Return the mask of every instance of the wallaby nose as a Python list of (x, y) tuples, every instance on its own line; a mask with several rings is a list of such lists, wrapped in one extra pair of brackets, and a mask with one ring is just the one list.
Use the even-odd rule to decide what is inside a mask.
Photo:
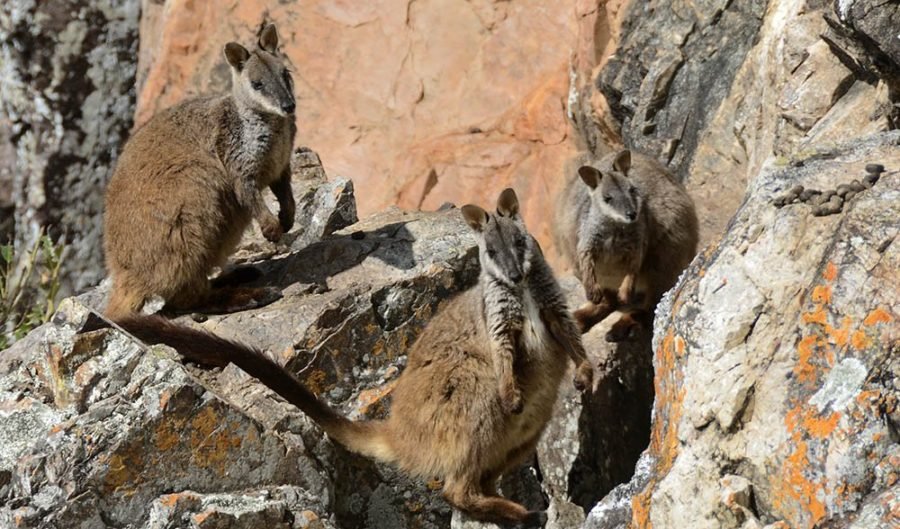
[(522, 278), (523, 278), (521, 272), (517, 271), (513, 271), (510, 275), (510, 280), (514, 282), (514, 283), (518, 283), (521, 282)]
[(292, 102), (285, 103), (281, 105), (282, 110), (287, 113), (290, 114), (294, 112), (296, 108), (296, 106), (295, 102), (291, 101)]
[(628, 211), (626, 215), (629, 221), (633, 221), (636, 219), (637, 215), (635, 211)]

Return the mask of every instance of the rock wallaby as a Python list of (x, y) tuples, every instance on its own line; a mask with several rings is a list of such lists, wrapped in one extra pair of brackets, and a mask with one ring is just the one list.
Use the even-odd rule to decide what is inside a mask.
[[(291, 187), (290, 157), (296, 132), (294, 120), (295, 102), (291, 75), (277, 50), (278, 38), (275, 25), (266, 25), (259, 34), (257, 46), (251, 51), (233, 41), (224, 46), (224, 54), (232, 73), (232, 90), (226, 95), (201, 97), (187, 100), (154, 116), (130, 138), (123, 150), (106, 194), (104, 247), (107, 267), (114, 283), (106, 313), (112, 320), (140, 310), (146, 299), (155, 295), (164, 298), (168, 309), (228, 312), (261, 305), (276, 300), (280, 293), (271, 288), (213, 287), (207, 276), (231, 254), (251, 220), (256, 218), (266, 239), (277, 241), (294, 223), (295, 205)], [(261, 191), (268, 186), (278, 199), (280, 210), (277, 219), (262, 200)]]
[(583, 285), (588, 302), (574, 313), (583, 333), (615, 310), (622, 310), (623, 314), (606, 335), (608, 341), (618, 341), (626, 338), (640, 321), (652, 321), (652, 309), (666, 291), (672, 287), (696, 254), (698, 241), (698, 222), (693, 202), (683, 186), (655, 159), (623, 150), (598, 160), (588, 155), (579, 155), (569, 165), (567, 186), (559, 199), (556, 213), (555, 236), (560, 251), (572, 264)]
[(582, 389), (590, 386), (593, 372), (586, 358), (579, 330), (569, 314), (562, 292), (534, 239), (526, 230), (518, 211), (516, 195), (510, 188), (501, 194), (495, 214), (469, 204), (460, 211), (478, 239), (481, 276), (477, 285), (452, 299), (428, 324), (410, 350), (407, 365), (393, 390), (390, 416), (386, 420), (355, 422), (340, 416), (308, 391), (297, 378), (259, 351), (158, 317), (134, 315), (119, 322), (124, 328), (146, 342), (170, 344), (191, 361), (220, 367), (232, 362), (304, 411), (334, 440), (350, 450), (396, 466), (411, 475), (423, 478), (438, 477), (443, 481), (443, 495), (449, 503), (478, 520), (501, 523), (541, 522), (545, 513), (528, 511), (521, 505), (497, 495), (497, 477), (530, 457), (553, 412), (559, 386), (571, 357), (577, 364), (576, 384)]

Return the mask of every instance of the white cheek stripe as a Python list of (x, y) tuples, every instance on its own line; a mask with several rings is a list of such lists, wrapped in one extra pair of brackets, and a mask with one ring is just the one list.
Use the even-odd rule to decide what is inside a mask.
[(270, 112), (279, 116), (285, 116), (286, 114), (279, 108), (271, 104), (269, 100), (260, 95), (257, 91), (253, 90), (251, 98), (258, 103), (261, 107)]

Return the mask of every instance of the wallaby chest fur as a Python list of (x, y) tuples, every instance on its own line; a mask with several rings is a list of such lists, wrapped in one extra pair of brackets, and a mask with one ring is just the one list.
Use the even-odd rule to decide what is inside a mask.
[[(522, 294), (507, 297), (505, 311), (520, 314), (521, 339), (517, 345), (514, 372), (523, 396), (523, 408), (520, 414), (509, 414), (501, 408), (491, 346), (490, 296), (485, 294), (485, 285), (479, 285), (458, 296), (429, 324), (410, 351), (408, 363), (393, 393), (392, 411), (387, 423), (394, 454), (404, 454), (398, 462), (406, 471), (422, 476), (467, 474), (472, 470), (503, 469), (511, 452), (534, 442), (544, 429), (551, 416), (561, 380), (568, 367), (568, 350), (551, 338), (540, 314), (539, 298), (532, 291), (536, 285), (528, 279)], [(558, 290), (549, 294), (561, 296)]]

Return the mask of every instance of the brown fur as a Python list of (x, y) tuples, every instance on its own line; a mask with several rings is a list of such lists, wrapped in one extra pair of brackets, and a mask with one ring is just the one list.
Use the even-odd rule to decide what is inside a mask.
[[(567, 185), (556, 208), (555, 238), (561, 252), (572, 264), (585, 289), (588, 304), (576, 311), (575, 316), (584, 332), (617, 309), (623, 309), (627, 314), (606, 337), (612, 341), (623, 339), (637, 322), (647, 319), (646, 315), (678, 278), (696, 254), (698, 241), (698, 222), (693, 202), (682, 185), (656, 159), (630, 152), (630, 164), (618, 165), (626, 151), (620, 151), (598, 160), (582, 153), (567, 165)], [(592, 202), (592, 191), (579, 176), (579, 167), (595, 167), (605, 178), (635, 186), (642, 204), (633, 224), (619, 223), (602, 214)], [(598, 185), (596, 193), (604, 192)]]
[(476, 286), (452, 299), (430, 322), (409, 351), (407, 365), (393, 389), (390, 417), (384, 421), (352, 422), (336, 414), (307, 390), (295, 377), (256, 350), (207, 333), (179, 326), (159, 317), (135, 316), (117, 322), (124, 328), (146, 342), (171, 344), (187, 358), (207, 365), (235, 364), (308, 414), (331, 438), (358, 453), (395, 465), (412, 476), (423, 478), (439, 477), (443, 482), (446, 501), (478, 520), (501, 523), (523, 523), (541, 519), (542, 513), (529, 512), (522, 506), (497, 495), (496, 478), (530, 457), (552, 414), (561, 380), (568, 368), (568, 359), (573, 359), (579, 367), (576, 379), (581, 387), (590, 387), (592, 373), (577, 329), (567, 309), (561, 292), (544, 258), (537, 253), (518, 285), (507, 285), (511, 292), (518, 292), (522, 309), (511, 368), (522, 406), (511, 413), (504, 404), (494, 364), (499, 361), (493, 349), (485, 288), (500, 289), (483, 278)]
[[(196, 309), (225, 312), (252, 307), (275, 299), (272, 290), (234, 287), (213, 290), (207, 278), (216, 266), (223, 265), (253, 218), (257, 219), (267, 239), (276, 240), (293, 225), (294, 201), (290, 184), (290, 155), (296, 130), (293, 115), (293, 97), (279, 56), (275, 55), (273, 41), (278, 42), (273, 25), (263, 31), (259, 47), (252, 52), (233, 42), (225, 49), (240, 53), (244, 62), (233, 66), (232, 94), (187, 100), (153, 117), (130, 138), (121, 155), (106, 193), (104, 246), (108, 271), (113, 279), (112, 295), (105, 313), (114, 320), (139, 310), (150, 296), (160, 296), (175, 310)], [(262, 203), (261, 190), (269, 186), (280, 202), (279, 219)], [(263, 94), (260, 89), (270, 90), (270, 95)], [(272, 100), (282, 101), (280, 108)], [(248, 142), (248, 138), (263, 138)]]

